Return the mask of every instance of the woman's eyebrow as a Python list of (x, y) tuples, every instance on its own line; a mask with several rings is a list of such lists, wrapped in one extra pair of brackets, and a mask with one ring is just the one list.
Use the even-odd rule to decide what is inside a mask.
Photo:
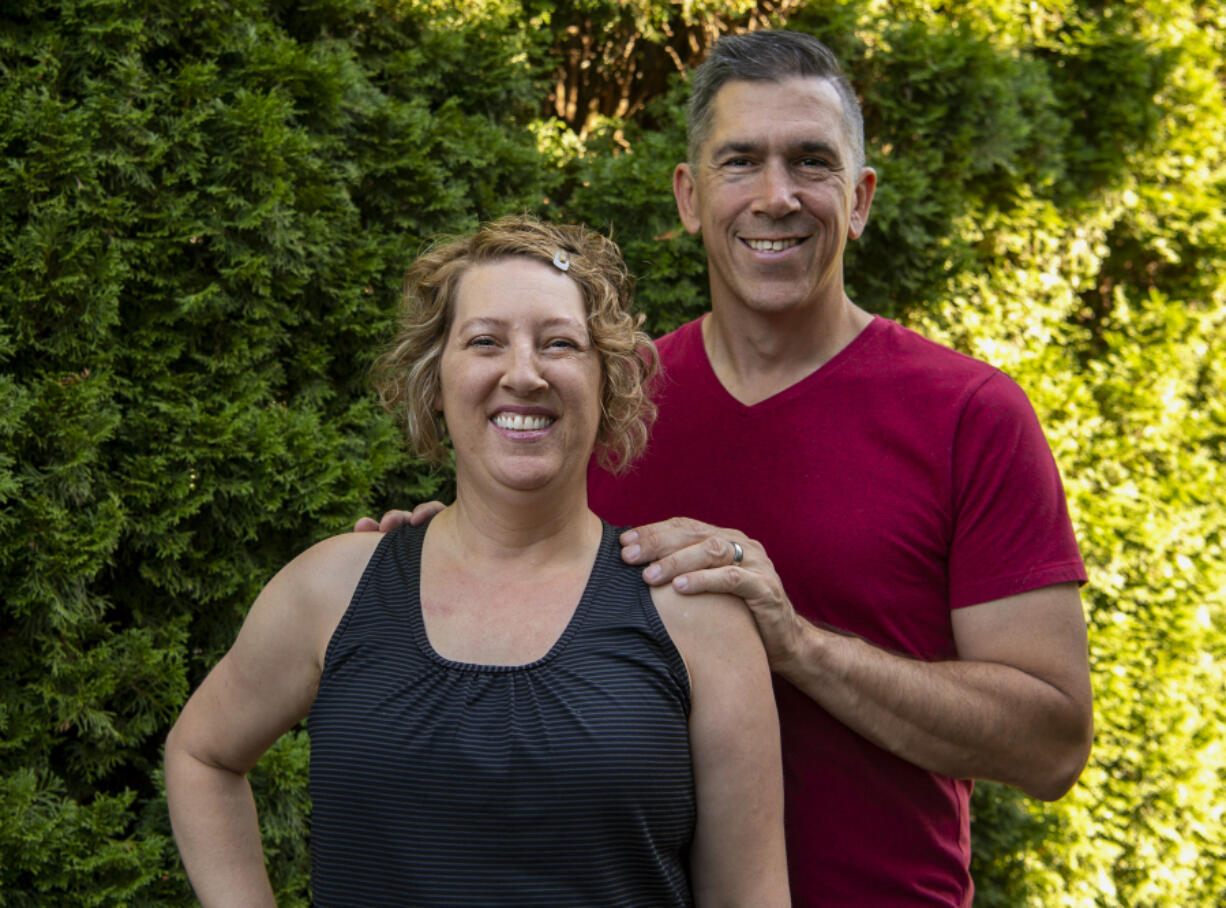
[[(486, 316), (475, 316), (457, 324), (457, 330), (467, 330), (481, 328), (504, 328), (511, 323), (501, 318)], [(543, 320), (540, 324), (546, 328), (569, 327), (580, 329), (586, 329), (586, 321), (569, 316), (555, 316)]]

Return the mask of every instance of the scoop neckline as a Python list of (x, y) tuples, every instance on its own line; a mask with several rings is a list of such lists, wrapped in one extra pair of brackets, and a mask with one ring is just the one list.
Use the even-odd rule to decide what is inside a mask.
[(600, 567), (614, 540), (611, 526), (602, 519), (602, 534), (582, 592), (567, 623), (558, 637), (544, 654), (531, 662), (512, 664), (495, 664), (471, 662), (451, 659), (438, 652), (429, 639), (425, 624), (421, 594), (421, 568), (422, 548), (430, 523), (421, 526), (420, 532), (407, 534), (410, 550), (415, 605), (410, 616), (412, 636), (419, 649), (431, 662), (453, 671), (494, 674), (528, 672), (545, 666), (559, 656), (583, 624), (600, 581)]

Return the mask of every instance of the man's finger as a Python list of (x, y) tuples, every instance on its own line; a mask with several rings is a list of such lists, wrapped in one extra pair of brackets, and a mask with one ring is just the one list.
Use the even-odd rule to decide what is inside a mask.
[(436, 501), (431, 501), (419, 505), (413, 510), (409, 520), (413, 526), (418, 526), (434, 515), (444, 510), (446, 506), (442, 502)]
[(763, 579), (740, 567), (730, 566), (692, 571), (678, 575), (672, 581), (672, 585), (675, 590), (686, 595), (695, 595), (703, 593), (721, 593), (733, 595), (746, 600), (753, 598), (761, 593), (765, 587)]
[(716, 535), (704, 537), (697, 543), (664, 556), (647, 567), (644, 572), (644, 578), (650, 585), (657, 585), (668, 582), (681, 575), (702, 570), (718, 568), (732, 564), (735, 560), (736, 548), (730, 538)]
[(669, 520), (635, 527), (623, 533), (620, 539), (623, 547), (623, 559), (628, 563), (635, 564), (658, 560), (709, 538), (729, 534), (720, 528), (687, 518), (673, 518)]
[(394, 509), (385, 512), (381, 518), (378, 525), (381, 532), (389, 532), (407, 523), (411, 523), (411, 512), (402, 510)]
[(420, 525), (430, 517), (445, 509), (445, 505), (437, 500), (418, 505), (411, 511), (399, 509), (392, 509), (385, 512), (378, 522), (368, 517), (362, 517), (354, 525), (354, 532), (380, 531), (385, 533), (407, 524), (414, 526)]

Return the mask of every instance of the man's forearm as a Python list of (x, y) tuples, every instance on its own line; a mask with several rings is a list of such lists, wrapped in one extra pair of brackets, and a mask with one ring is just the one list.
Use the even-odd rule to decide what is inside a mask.
[(623, 557), (629, 564), (648, 564), (642, 577), (653, 587), (667, 583), (688, 596), (713, 591), (741, 597), (753, 617), (774, 673), (792, 683), (847, 726), (883, 748), (923, 768), (956, 778), (978, 778), (1006, 782), (1038, 798), (1055, 799), (1074, 783), (1089, 755), (1093, 722), (1085, 621), (1075, 581), (1057, 583), (950, 611), (952, 635), (959, 659), (929, 663), (888, 652), (863, 640), (819, 628), (797, 614), (763, 545), (733, 529), (716, 527), (683, 517), (633, 528), (622, 534)]
[(877, 745), (925, 769), (955, 778), (988, 779), (1014, 785), (1034, 797), (1050, 800), (1060, 797), (1075, 781), (1084, 765), (1089, 743), (1080, 705), (1052, 684), (1011, 666), (993, 662), (956, 660), (927, 662), (891, 653), (861, 639), (821, 629), (797, 617), (801, 625), (792, 654), (773, 663), (774, 671), (800, 689), (840, 721)]
[(275, 900), (264, 865), (255, 805), (246, 776), (204, 764), (188, 754), (168, 747), (165, 761), (167, 798), (173, 830), (188, 876), (203, 907), (232, 906), (236, 908), (275, 908)]

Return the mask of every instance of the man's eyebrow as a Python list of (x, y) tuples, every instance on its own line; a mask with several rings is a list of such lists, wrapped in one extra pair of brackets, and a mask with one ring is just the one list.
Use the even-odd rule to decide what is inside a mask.
[[(749, 140), (733, 140), (724, 143), (714, 149), (713, 155), (718, 159), (732, 155), (761, 153), (763, 147), (762, 143)], [(791, 148), (791, 153), (819, 154), (837, 161), (841, 160), (838, 147), (827, 142), (815, 140), (805, 140), (797, 143)]]
[(840, 158), (839, 149), (835, 146), (829, 143), (820, 141), (806, 141), (798, 144), (797, 150), (805, 153), (818, 154), (837, 160)]
[(761, 150), (761, 144), (750, 141), (735, 140), (726, 142), (714, 149), (713, 153), (715, 157), (723, 157), (732, 154), (750, 154)]

